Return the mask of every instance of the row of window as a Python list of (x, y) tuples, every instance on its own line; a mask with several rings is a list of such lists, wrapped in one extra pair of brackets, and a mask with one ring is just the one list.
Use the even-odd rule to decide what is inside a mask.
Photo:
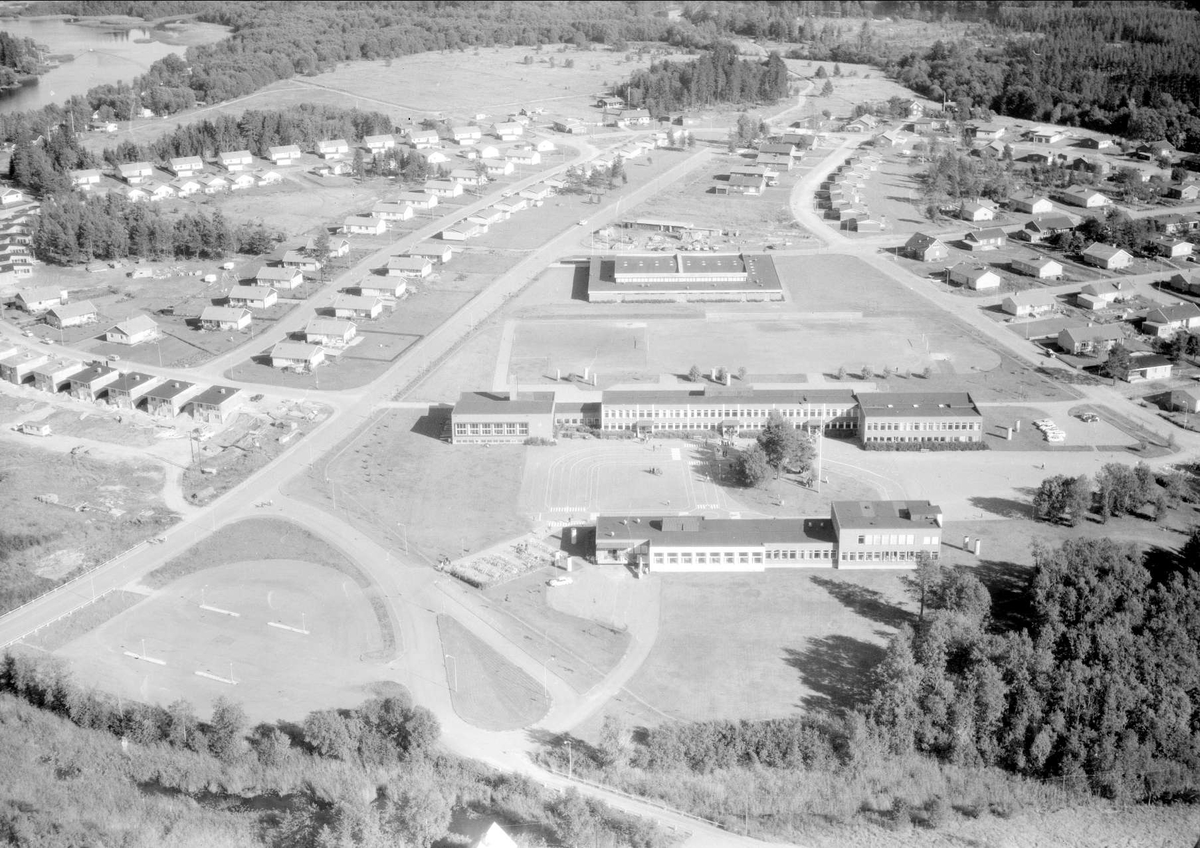
[(867, 442), (944, 442), (948, 441), (961, 442), (979, 441), (969, 436), (945, 437), (947, 436), (912, 436), (908, 437), (900, 436), (889, 436), (885, 437), (879, 436), (868, 436), (863, 439)]
[(859, 415), (857, 408), (825, 409), (818, 413), (809, 408), (794, 408), (774, 410), (761, 408), (751, 409), (715, 407), (662, 409), (637, 407), (629, 409), (603, 409), (604, 418), (664, 419), (669, 418), (700, 418), (704, 419), (743, 418), (768, 418), (771, 412), (779, 412), (782, 417), (805, 419), (815, 417), (822, 418), (845, 417), (855, 418)]
[(747, 274), (743, 273), (703, 275), (682, 275), (674, 273), (666, 274), (648, 274), (644, 275), (616, 273), (613, 281), (621, 284), (634, 283), (670, 284), (674, 283), (682, 285), (691, 284), (699, 285), (716, 282), (739, 283), (747, 282)]
[[(915, 535), (911, 534), (863, 534), (858, 536), (857, 540), (859, 545), (890, 545), (905, 544), (910, 545), (914, 544)], [(925, 536), (923, 544), (929, 545), (931, 537)]]
[[(651, 430), (684, 430), (715, 429), (716, 425), (708, 422), (698, 423), (694, 422), (651, 422)], [(825, 430), (838, 430), (857, 431), (857, 424), (852, 421), (834, 421), (825, 423)], [(603, 430), (620, 430), (633, 429), (636, 424), (628, 424), (623, 423), (604, 423)], [(737, 427), (751, 427), (763, 422), (739, 421)]]
[[(850, 552), (842, 551), (840, 558), (841, 562), (858, 561), (872, 561), (877, 562), (888, 561), (895, 562), (916, 560), (920, 552), (908, 550), (906, 551), (856, 551)], [(939, 552), (935, 551), (927, 552), (931, 559), (935, 560), (939, 559)]]
[(938, 431), (961, 430), (981, 430), (981, 422), (976, 421), (968, 422), (869, 422), (865, 425), (867, 430), (890, 431)]
[(455, 436), (483, 436), (490, 435), (529, 436), (529, 424), (524, 422), (492, 423), (455, 423)]

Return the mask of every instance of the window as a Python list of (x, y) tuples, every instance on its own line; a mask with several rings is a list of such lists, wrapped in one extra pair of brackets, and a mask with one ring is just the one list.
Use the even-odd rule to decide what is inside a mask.
[(865, 544), (866, 542), (866, 536), (864, 535), (859, 535), (858, 538), (858, 544)]

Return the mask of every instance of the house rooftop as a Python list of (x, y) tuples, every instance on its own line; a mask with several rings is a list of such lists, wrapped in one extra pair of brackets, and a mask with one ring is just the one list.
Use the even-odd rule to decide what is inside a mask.
[(519, 414), (544, 414), (553, 412), (555, 396), (553, 392), (521, 392), (515, 400), (507, 392), (464, 392), (454, 407), (453, 414), (491, 414), (501, 412)]
[(941, 509), (928, 501), (886, 501), (834, 501), (831, 505), (831, 512), (835, 523), (839, 529), (901, 529), (915, 526), (928, 527), (941, 527)]
[(195, 384), (178, 380), (169, 380), (149, 390), (145, 395), (149, 398), (164, 400), (171, 400), (183, 394), (194, 387)]
[(240, 390), (234, 387), (222, 386), (211, 386), (192, 399), (192, 403), (199, 406), (210, 406), (219, 407), (233, 400), (238, 394)]

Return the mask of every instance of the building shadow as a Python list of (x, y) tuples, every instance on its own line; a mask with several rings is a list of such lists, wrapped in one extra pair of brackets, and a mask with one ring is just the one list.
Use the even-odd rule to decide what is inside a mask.
[(410, 429), (412, 433), (440, 441), (448, 439), (452, 407), (448, 405), (431, 405), (427, 413), (417, 418)]
[(802, 682), (813, 692), (802, 699), (803, 709), (835, 712), (863, 706), (872, 698), (875, 669), (885, 656), (885, 649), (879, 645), (839, 634), (835, 634), (811, 641), (804, 650), (784, 648), (784, 661), (799, 672)]
[(572, 280), (572, 288), (571, 299), (584, 302), (588, 302), (588, 284), (590, 268), (587, 264), (575, 266), (573, 273)]
[(912, 623), (912, 614), (891, 603), (878, 591), (852, 583), (829, 578), (811, 577), (812, 582), (829, 593), (837, 601), (857, 614), (873, 622), (893, 628), (897, 628), (906, 623)]
[(1009, 498), (981, 496), (975, 496), (968, 499), (971, 506), (981, 511), (1007, 519), (1020, 518), (1028, 518), (1030, 514), (1030, 503)]

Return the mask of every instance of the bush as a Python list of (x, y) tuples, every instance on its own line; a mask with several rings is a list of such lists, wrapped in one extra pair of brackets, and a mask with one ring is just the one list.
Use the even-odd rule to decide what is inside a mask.
[(523, 441), (523, 445), (532, 446), (552, 446), (557, 444), (556, 440), (543, 437), (530, 437)]
[(926, 814), (925, 825), (931, 829), (937, 829), (945, 825), (949, 821), (951, 810), (950, 805), (944, 797), (937, 795), (930, 800), (926, 805)]
[(867, 442), (864, 446), (865, 450), (870, 451), (917, 452), (924, 450), (935, 452), (958, 451), (974, 451), (989, 450), (990, 446), (984, 442)]

